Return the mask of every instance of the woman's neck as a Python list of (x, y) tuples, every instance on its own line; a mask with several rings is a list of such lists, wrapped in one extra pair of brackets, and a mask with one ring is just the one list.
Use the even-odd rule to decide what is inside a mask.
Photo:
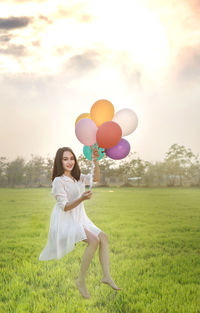
[(70, 177), (72, 177), (71, 172), (67, 171), (64, 171), (64, 175)]
[(77, 181), (75, 179), (71, 174), (71, 172), (68, 172), (64, 171), (64, 175), (70, 178), (74, 181)]

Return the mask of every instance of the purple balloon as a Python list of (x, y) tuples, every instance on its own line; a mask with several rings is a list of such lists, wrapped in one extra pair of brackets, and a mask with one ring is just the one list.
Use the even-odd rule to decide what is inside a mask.
[(130, 145), (128, 141), (123, 138), (122, 137), (118, 144), (113, 147), (106, 149), (106, 155), (110, 158), (115, 160), (119, 160), (124, 158), (129, 154), (130, 150)]

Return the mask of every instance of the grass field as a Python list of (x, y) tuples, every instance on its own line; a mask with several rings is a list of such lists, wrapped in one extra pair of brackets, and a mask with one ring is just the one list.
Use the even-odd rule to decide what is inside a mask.
[(0, 313), (7, 313), (12, 312), (25, 313), (31, 312), (38, 313), (104, 313), (130, 312), (153, 313), (200, 313), (200, 189), (173, 189), (95, 188), (93, 192), (93, 196), (90, 201), (85, 201), (85, 208), (88, 215), (97, 226), (107, 233), (109, 240), (111, 274), (113, 279), (123, 290), (115, 291), (107, 285), (101, 283), (102, 272), (97, 250), (89, 268), (86, 281), (88, 290), (91, 295), (90, 299), (82, 298), (74, 282), (79, 272), (81, 260), (86, 244), (82, 242), (78, 243), (73, 251), (59, 260), (55, 260), (40, 262), (38, 258), (46, 243), (48, 235), (50, 217), (55, 201), (49, 189), (0, 189), (0, 254), (1, 287), (0, 294)]

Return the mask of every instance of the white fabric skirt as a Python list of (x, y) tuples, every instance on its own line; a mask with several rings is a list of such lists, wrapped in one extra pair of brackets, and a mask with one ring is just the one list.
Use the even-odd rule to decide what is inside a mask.
[(47, 243), (45, 247), (41, 253), (39, 257), (39, 261), (45, 261), (53, 259), (59, 259), (74, 249), (75, 244), (88, 238), (85, 232), (84, 227), (97, 236), (102, 230), (99, 228), (90, 220), (85, 211), (84, 206), (80, 206), (72, 210), (66, 212), (61, 210), (56, 203), (51, 215), (49, 231)]

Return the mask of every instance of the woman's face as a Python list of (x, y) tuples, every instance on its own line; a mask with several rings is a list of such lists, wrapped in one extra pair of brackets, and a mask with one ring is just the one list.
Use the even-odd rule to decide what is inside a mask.
[(64, 151), (62, 159), (62, 165), (65, 172), (69, 172), (69, 174), (72, 170), (75, 164), (75, 160), (73, 155), (72, 153), (68, 151)]

